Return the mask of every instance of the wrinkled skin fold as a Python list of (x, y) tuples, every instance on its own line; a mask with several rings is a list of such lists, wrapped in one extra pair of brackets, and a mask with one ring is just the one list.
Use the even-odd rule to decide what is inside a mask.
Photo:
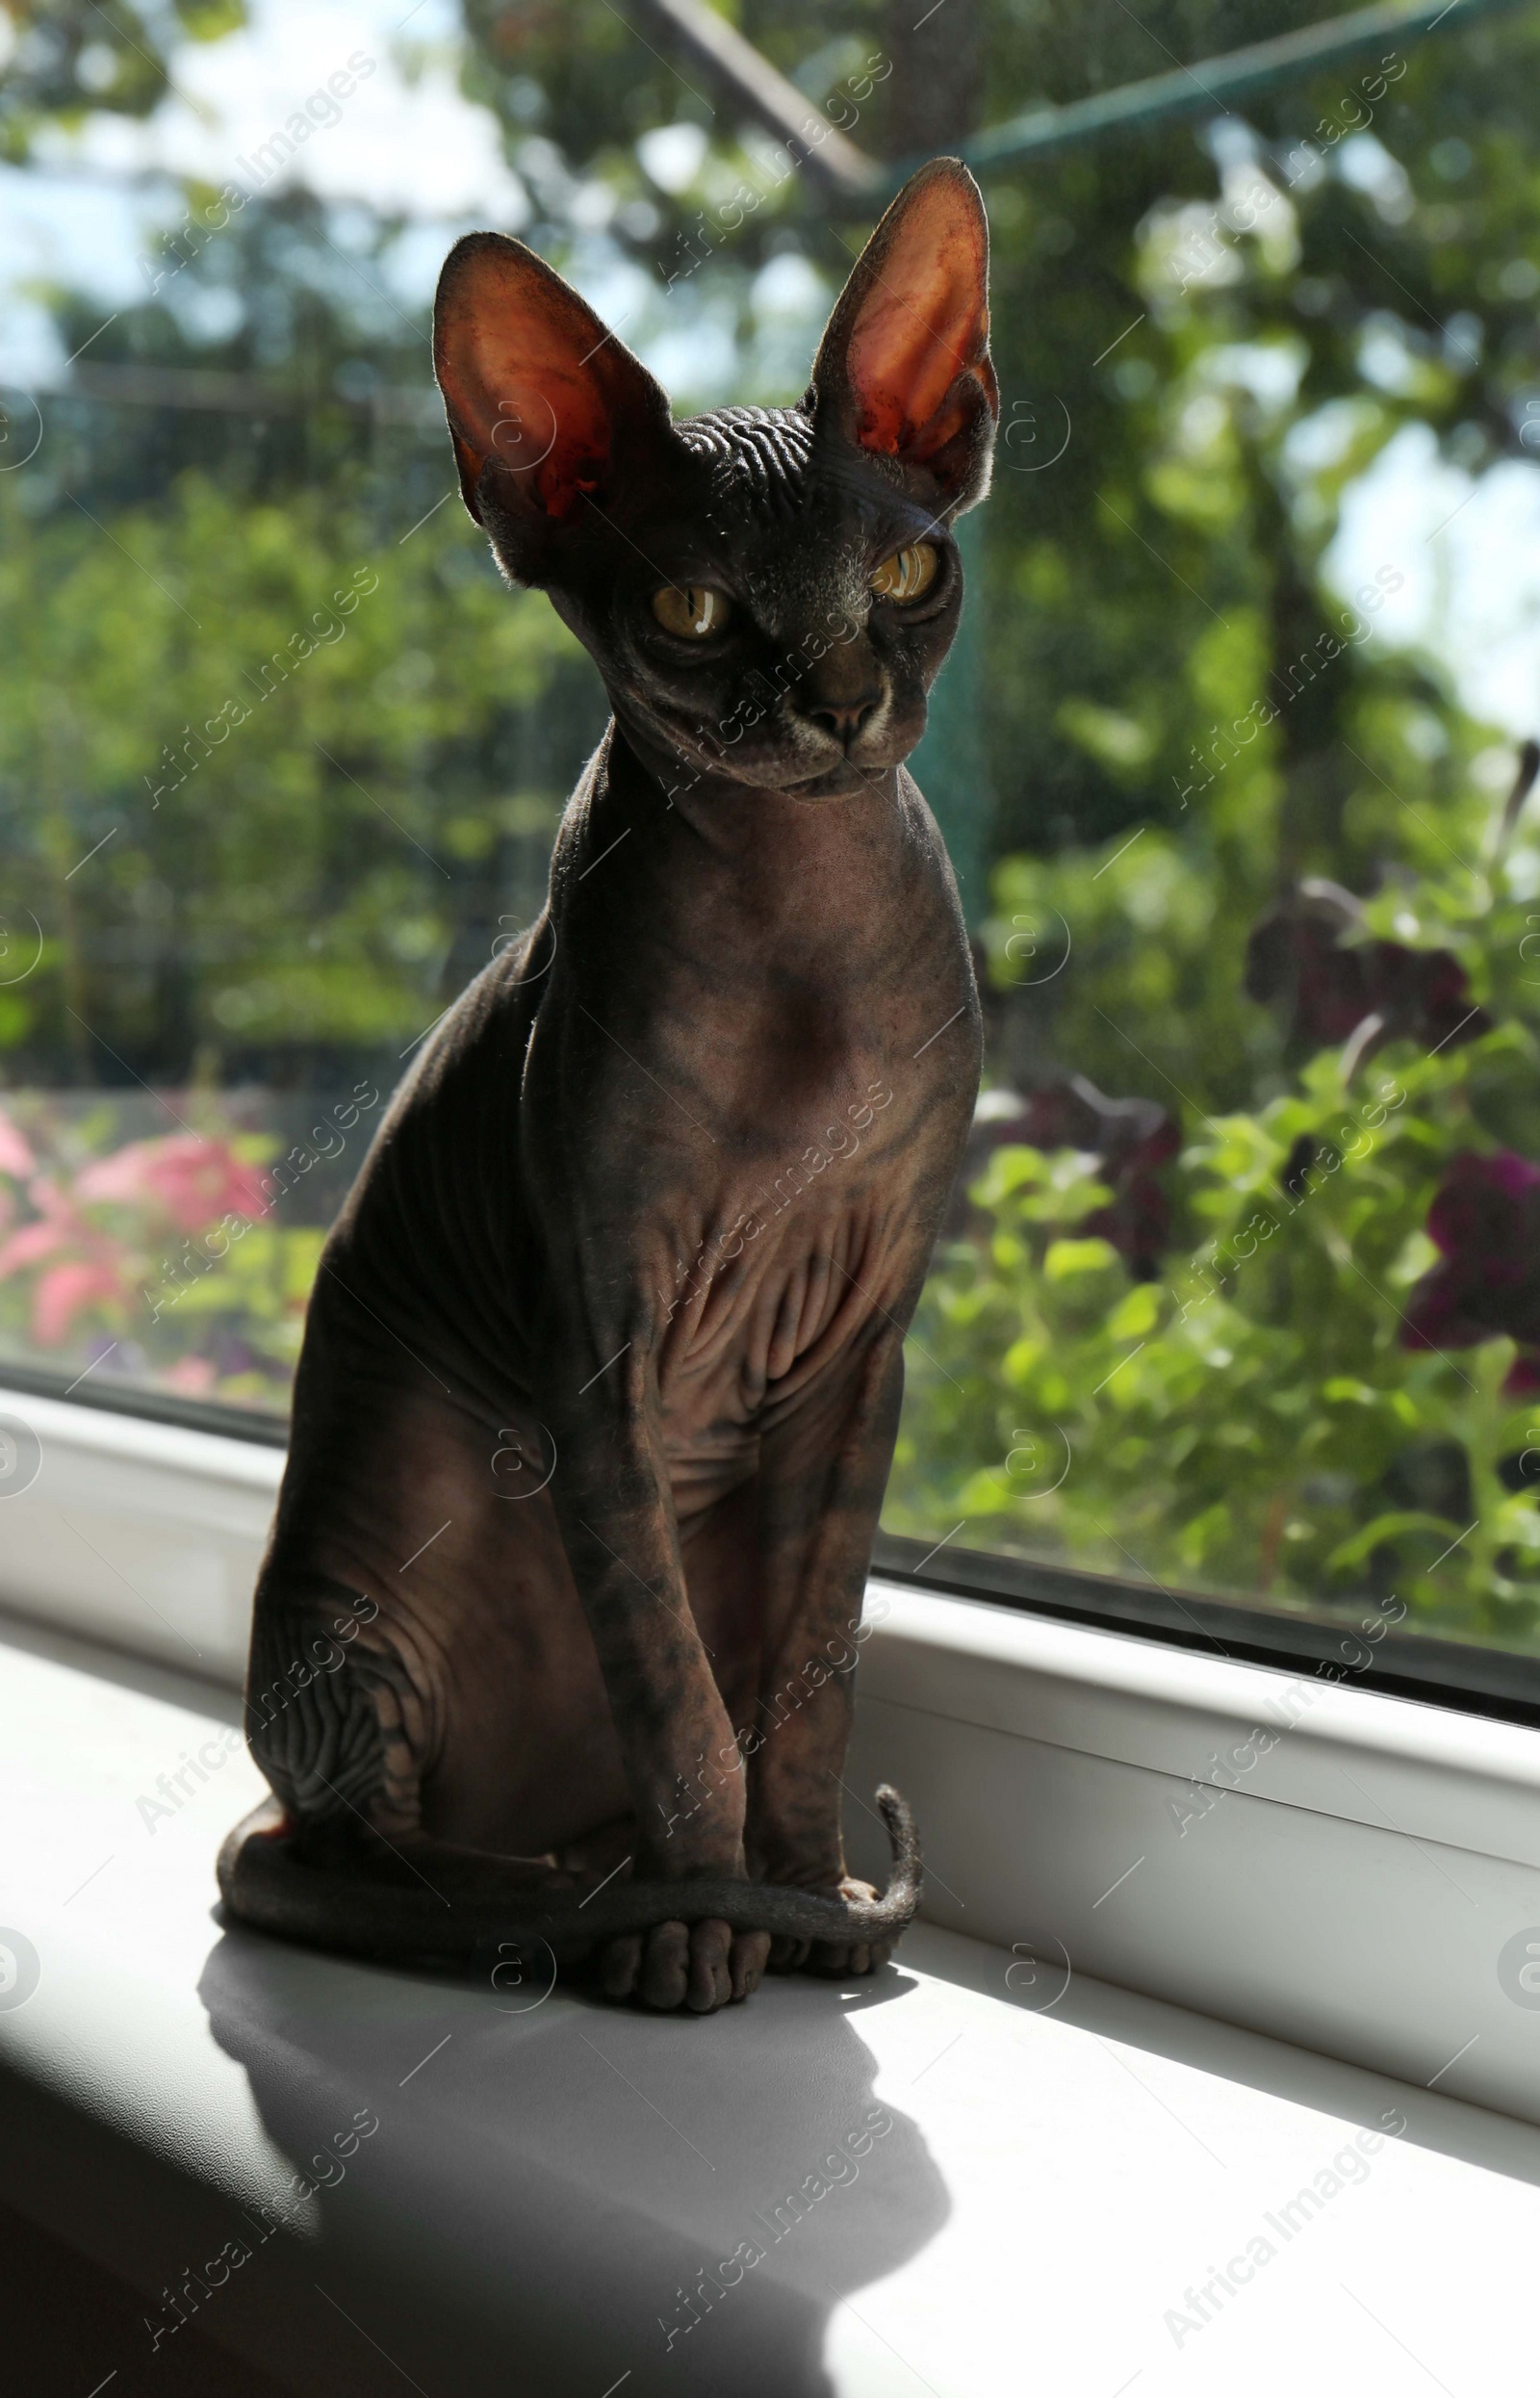
[(419, 1050), (326, 1245), (306, 1325), (288, 1468), (255, 1601), (247, 1733), (274, 1796), (226, 1841), (219, 1885), (231, 1913), (270, 1932), (358, 1955), (470, 1967), (525, 1935), (593, 1970), (610, 1997), (705, 2012), (751, 1992), (767, 1967), (863, 1973), (885, 1960), (918, 1899), (918, 1846), (907, 1808), (884, 1791), (894, 1874), (883, 1899), (846, 1873), (839, 1820), (866, 1572), (902, 1402), (902, 1346), (968, 1127), (980, 1067), (980, 1012), (955, 884), (936, 824), (905, 764), (956, 626), (962, 585), (952, 525), (986, 491), (998, 402), (988, 348), (986, 224), (975, 187), (956, 161), (935, 161), (896, 199), (851, 274), (796, 409), (727, 409), (675, 425), (659, 386), (557, 275), (516, 241), (474, 234), (449, 254), (435, 305), (435, 359), (465, 499), (508, 579), (542, 588), (597, 660), (615, 714), (564, 813), (542, 915), (469, 987)]

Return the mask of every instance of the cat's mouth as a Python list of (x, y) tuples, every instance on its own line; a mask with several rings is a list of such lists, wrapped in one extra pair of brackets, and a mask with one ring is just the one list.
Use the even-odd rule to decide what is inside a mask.
[(895, 761), (885, 761), (864, 765), (847, 756), (832, 761), (809, 775), (778, 780), (772, 786), (799, 799), (817, 800), (850, 797), (863, 787), (870, 787), (894, 771)]
[(803, 801), (844, 800), (886, 786), (898, 765), (911, 754), (924, 729), (924, 709), (896, 711), (885, 706), (848, 747), (810, 723), (783, 717), (762, 727), (758, 738), (745, 737), (729, 748), (703, 735), (699, 725), (684, 718), (683, 711), (654, 705), (639, 724), (621, 694), (611, 693), (618, 715), (646, 756), (657, 745), (669, 759), (695, 767), (695, 778), (719, 777), (745, 789), (785, 793)]
[(752, 751), (746, 742), (735, 762), (739, 780), (806, 799), (844, 798), (885, 782), (914, 746), (924, 723), (911, 724), (885, 700), (868, 724), (849, 742), (831, 737), (823, 728), (794, 719), (772, 728), (768, 739)]

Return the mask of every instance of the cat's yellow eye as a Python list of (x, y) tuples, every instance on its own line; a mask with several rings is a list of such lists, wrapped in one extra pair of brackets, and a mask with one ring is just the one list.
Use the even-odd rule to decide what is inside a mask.
[(870, 578), (870, 589), (879, 596), (903, 604), (918, 599), (933, 583), (939, 566), (939, 553), (932, 543), (920, 542), (907, 547), (882, 562)]
[(654, 594), (651, 606), (657, 621), (669, 633), (687, 640), (705, 639), (720, 632), (732, 616), (732, 604), (722, 592), (706, 586), (678, 586), (666, 585)]

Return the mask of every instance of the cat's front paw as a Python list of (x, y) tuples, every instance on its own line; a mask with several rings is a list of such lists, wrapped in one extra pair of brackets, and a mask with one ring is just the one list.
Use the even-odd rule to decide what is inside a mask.
[(681, 1921), (664, 1921), (644, 1932), (615, 1937), (604, 1946), (600, 1958), (601, 1982), (605, 1996), (613, 2000), (636, 1999), (654, 2010), (706, 2013), (749, 1997), (762, 1977), (771, 1946), (770, 1935), (760, 1932), (736, 1933), (721, 1920), (706, 1920), (689, 1926)]
[[(804, 1971), (826, 1976), (866, 1975), (888, 1963), (893, 1943), (854, 1940), (850, 1943), (811, 1941), (780, 1934), (769, 1943), (768, 1970), (777, 1973)], [(880, 1895), (868, 1884), (847, 1875), (833, 1883), (814, 1885), (817, 1895), (846, 1901), (874, 1902)]]

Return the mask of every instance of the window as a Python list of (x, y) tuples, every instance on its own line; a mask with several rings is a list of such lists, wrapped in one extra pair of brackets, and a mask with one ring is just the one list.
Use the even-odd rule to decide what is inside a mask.
[(1136, 17), (960, 0), (919, 21), (853, 0), (738, 13), (780, 83), (704, 58), (673, 22), (580, 0), (559, 11), (294, 5), (113, 15), (0, 9), (6, 276), (0, 347), (0, 800), (7, 836), (0, 955), (0, 1363), (13, 1384), (279, 1431), (321, 1240), (411, 1052), (481, 963), (537, 913), (558, 810), (606, 714), (594, 671), (540, 595), (505, 593), (455, 496), (424, 335), (434, 272), (452, 237), (481, 222), (521, 232), (572, 275), (690, 409), (733, 399), (789, 402), (892, 161), (957, 146), (975, 159), (989, 205), (1002, 421), (993, 496), (963, 527), (971, 599), (914, 768), (949, 837), (986, 991), (989, 1056), (972, 1142), (915, 1326), (883, 1556), (908, 1571), (1251, 1654), (1292, 1653), (1531, 1715), (1540, 1698), (1540, 853), (1534, 613), (1540, 526), (1540, 216), (1524, 163), (1539, 34), (1490, 5), (1367, 43), (1250, 0)]

